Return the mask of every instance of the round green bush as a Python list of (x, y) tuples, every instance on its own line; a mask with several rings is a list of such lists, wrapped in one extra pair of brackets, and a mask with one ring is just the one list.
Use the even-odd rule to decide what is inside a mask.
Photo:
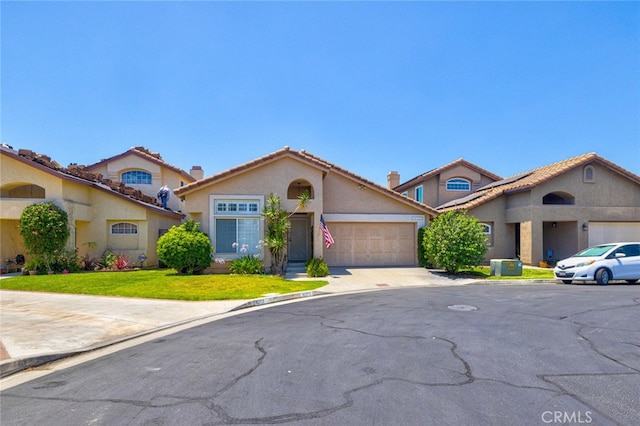
[(207, 234), (201, 231), (198, 223), (191, 219), (179, 226), (174, 226), (165, 234), (158, 239), (157, 246), (157, 252), (159, 260), (169, 267), (174, 269), (180, 273), (187, 274), (195, 274), (210, 266), (212, 252), (211, 241)]

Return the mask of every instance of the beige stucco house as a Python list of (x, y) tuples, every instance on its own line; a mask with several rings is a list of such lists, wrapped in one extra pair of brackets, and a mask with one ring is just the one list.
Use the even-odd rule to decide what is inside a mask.
[(536, 265), (541, 261), (553, 261), (568, 257), (580, 250), (589, 246), (606, 242), (625, 241), (640, 241), (640, 177), (592, 152), (556, 163), (487, 184), (465, 196), (440, 204), (435, 208), (440, 212), (455, 210), (465, 210), (484, 224), (490, 245), (487, 258), (519, 258), (526, 264)]
[(40, 202), (51, 202), (68, 212), (70, 227), (69, 249), (78, 248), (80, 256), (99, 257), (103, 250), (110, 248), (113, 252), (125, 255), (132, 263), (137, 263), (140, 255), (146, 255), (145, 265), (157, 265), (156, 242), (159, 234), (173, 226), (181, 223), (183, 215), (178, 212), (162, 208), (154, 197), (146, 195), (135, 188), (108, 180), (99, 173), (92, 173), (79, 166), (63, 167), (49, 157), (26, 150), (16, 151), (4, 144), (0, 149), (0, 256), (3, 266), (20, 254), (30, 259), (19, 233), (19, 220), (25, 207)]
[(387, 177), (387, 187), (408, 197), (430, 206), (438, 206), (450, 201), (467, 195), (492, 182), (503, 178), (461, 158), (446, 165), (429, 171), (400, 184), (400, 174), (396, 171), (390, 172)]
[[(97, 173), (114, 182), (121, 182), (128, 186), (132, 187), (151, 197), (156, 197), (159, 189), (165, 185), (172, 190), (183, 186), (203, 177), (204, 173), (200, 166), (193, 166), (189, 173), (164, 161), (159, 153), (153, 152), (142, 146), (134, 147), (123, 153), (101, 160), (96, 163), (84, 166), (85, 171)], [(178, 198), (171, 196), (168, 201), (167, 207), (173, 210), (180, 211), (182, 206)]]
[[(436, 213), (434, 209), (374, 183), (302, 150), (296, 151), (287, 147), (252, 161), (175, 189), (175, 195), (184, 201), (182, 211), (201, 224), (201, 229), (211, 237), (217, 259), (232, 260), (247, 252), (264, 256), (266, 266), (270, 265), (269, 250), (259, 244), (265, 235), (265, 223), (261, 214), (270, 194), (279, 195), (283, 209), (291, 213), (291, 226), (288, 253), (288, 262), (302, 262), (310, 258), (322, 256), (329, 265), (353, 266), (382, 265), (417, 265), (417, 230), (428, 223)], [(322, 215), (335, 243), (326, 249), (323, 234), (319, 226)], [(308, 190), (312, 198), (304, 210), (297, 209), (299, 193)]]

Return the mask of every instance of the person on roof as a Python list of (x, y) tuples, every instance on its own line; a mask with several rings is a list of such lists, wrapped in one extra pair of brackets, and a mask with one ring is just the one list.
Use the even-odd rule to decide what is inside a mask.
[(165, 185), (163, 186), (162, 186), (158, 192), (157, 196), (161, 203), (163, 207), (163, 208), (167, 209), (167, 203), (170, 197), (171, 192), (169, 188)]

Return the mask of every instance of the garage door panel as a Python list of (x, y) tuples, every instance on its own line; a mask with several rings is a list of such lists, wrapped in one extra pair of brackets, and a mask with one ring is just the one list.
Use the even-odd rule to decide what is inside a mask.
[(416, 228), (414, 223), (343, 223), (336, 222), (327, 224), (333, 235), (335, 242), (330, 249), (324, 249), (324, 258), (330, 266), (379, 266), (412, 265), (416, 263)]
[(589, 246), (592, 246), (605, 243), (615, 242), (640, 241), (640, 222), (590, 222), (588, 226), (589, 238)]

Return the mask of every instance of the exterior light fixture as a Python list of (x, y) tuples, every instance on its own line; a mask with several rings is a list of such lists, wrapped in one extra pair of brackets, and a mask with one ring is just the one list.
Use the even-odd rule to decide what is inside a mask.
[(582, 224), (582, 229), (583, 231), (587, 231), (588, 230), (588, 226), (586, 222)]

